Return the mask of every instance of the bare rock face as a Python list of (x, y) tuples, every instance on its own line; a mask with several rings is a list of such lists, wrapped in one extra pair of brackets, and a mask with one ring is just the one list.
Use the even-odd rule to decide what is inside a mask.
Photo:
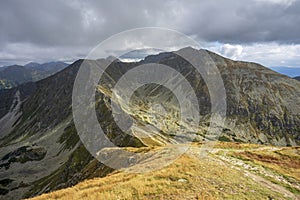
[[(13, 89), (0, 91), (0, 128), (6, 124), (5, 134), (0, 133), (0, 199), (19, 199), (70, 186), (90, 177), (104, 176), (113, 170), (96, 161), (81, 143), (76, 131), (72, 117), (72, 93), (74, 81), (79, 68), (83, 61), (79, 60), (57, 74), (37, 82), (19, 86)], [(179, 142), (178, 138), (191, 138), (200, 141), (209, 139), (206, 132), (210, 124), (211, 109), (210, 94), (203, 78), (187, 61), (172, 53), (162, 53), (158, 55), (149, 56), (139, 63), (123, 63), (117, 60), (111, 64), (100, 81), (96, 91), (96, 108), (98, 120), (106, 135), (117, 145), (121, 147), (132, 146), (136, 147), (162, 145)], [(226, 90), (227, 110), (225, 124), (219, 140), (271, 144), (282, 146), (300, 144), (300, 82), (277, 73), (257, 64), (230, 60), (208, 51), (200, 50), (199, 56), (204, 52), (209, 54), (219, 70)], [(154, 84), (145, 85), (132, 95), (129, 108), (125, 108), (120, 100), (116, 105), (136, 121), (129, 131), (130, 135), (122, 131), (114, 121), (110, 104), (112, 100), (111, 96), (113, 85), (127, 72), (137, 66), (145, 63), (160, 63), (171, 67), (186, 77), (194, 88), (200, 109), (200, 123), (195, 127), (191, 127), (188, 123), (180, 125), (180, 106), (172, 91)], [(105, 59), (90, 62), (101, 66)], [(187, 48), (182, 51), (196, 51), (193, 49)], [(170, 134), (172, 132), (180, 132), (180, 135)]]
[[(268, 143), (278, 145), (294, 145), (299, 144), (300, 106), (299, 108), (300, 94), (300, 86), (298, 82), (283, 75), (274, 72), (260, 65), (254, 63), (240, 62), (235, 62), (224, 58), (227, 67), (222, 67), (225, 65), (218, 65), (222, 75), (225, 85), (227, 97), (227, 127), (228, 131), (225, 135), (231, 135), (227, 138), (245, 142), (260, 143)], [(216, 54), (212, 56), (218, 57)]]
[[(229, 60), (211, 52), (200, 50), (199, 56), (202, 53), (208, 53), (219, 70), (223, 80), (226, 92), (227, 107), (226, 120), (220, 140), (256, 143), (271, 144), (282, 146), (299, 144), (300, 112), (300, 85), (297, 81), (275, 72), (258, 64), (238, 61)], [(203, 140), (208, 126), (211, 113), (211, 101), (208, 89), (201, 75), (186, 61), (175, 54), (169, 53), (163, 53), (156, 56), (149, 56), (141, 63), (155, 62), (172, 67), (184, 75), (191, 85), (195, 86), (195, 91), (197, 95), (200, 108), (201, 119), (199, 126), (199, 131), (196, 131), (197, 137), (194, 138), (198, 140)], [(160, 112), (153, 114), (153, 107), (149, 104), (152, 100), (152, 106), (155, 104), (155, 100), (159, 99), (162, 104), (163, 110), (168, 111), (172, 118), (162, 126), (168, 127), (165, 133), (171, 128), (176, 128), (176, 118), (179, 108), (178, 102), (174, 98), (174, 93), (163, 91), (163, 88), (152, 85), (146, 85), (142, 92), (136, 93), (140, 96), (135, 99), (148, 99), (138, 113), (137, 103), (133, 104), (133, 109), (132, 116), (139, 118), (139, 122), (149, 123), (154, 126), (158, 124), (157, 122), (163, 122), (160, 118)], [(179, 132), (190, 132), (189, 125), (185, 125)], [(187, 48), (183, 51), (194, 51), (191, 49)], [(150, 96), (148, 91), (152, 91)], [(148, 120), (154, 117), (154, 120)], [(132, 97), (134, 102), (135, 96)], [(159, 129), (164, 132), (161, 128)]]

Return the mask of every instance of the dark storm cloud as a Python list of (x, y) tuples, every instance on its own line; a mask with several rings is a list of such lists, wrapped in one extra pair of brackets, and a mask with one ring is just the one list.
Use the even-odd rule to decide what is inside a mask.
[(210, 0), (204, 1), (192, 0), (182, 1), (178, 0), (154, 1), (143, 0), (129, 1), (119, 1), (115, 0), (105, 1), (86, 1), (72, 0), (62, 1), (30, 0), (24, 1), (10, 0), (0, 2), (0, 43), (2, 50), (0, 48), (0, 59), (13, 60), (23, 51), (33, 52), (30, 59), (46, 53), (50, 54), (52, 58), (68, 56), (87, 53), (94, 46), (111, 35), (128, 29), (149, 26), (159, 26), (177, 30), (201, 40), (224, 43), (239, 44), (266, 42), (289, 43), (300, 44), (300, 29), (298, 25), (300, 21), (300, 1), (286, 0), (223, 0), (214, 1)]
[[(2, 1), (0, 8), (0, 18), (1, 40), (3, 42), (29, 42), (39, 44), (59, 44), (64, 42), (62, 41), (69, 41), (73, 37), (78, 37), (78, 32), (74, 30), (78, 26), (78, 22), (81, 20), (80, 13), (65, 3), (52, 3), (55, 1)], [(67, 36), (72, 28), (72, 35)]]
[(186, 29), (190, 34), (194, 34), (203, 39), (213, 41), (236, 43), (265, 42), (275, 41), (282, 43), (300, 43), (299, 37), (300, 27), (296, 25), (300, 22), (300, 1), (282, 1), (278, 0), (260, 1), (246, 1), (226, 0), (228, 1), (217, 1), (206, 3), (190, 5), (186, 17), (183, 21), (183, 25), (186, 21)]
[(147, 16), (143, 14), (143, 9), (151, 6), (160, 8), (158, 4), (148, 2), (143, 4), (138, 1), (131, 4), (120, 1), (48, 1), (42, 0), (13, 1), (2, 1), (0, 7), (0, 31), (2, 43), (13, 42), (27, 42), (39, 45), (87, 45), (94, 44), (117, 32), (131, 28), (148, 25), (151, 19), (147, 19)]
[(90, 44), (111, 34), (131, 28), (143, 26), (163, 26), (175, 29), (210, 41), (231, 42), (250, 42), (269, 41), (290, 42), (299, 43), (300, 26), (296, 25), (300, 22), (300, 1), (295, 1), (289, 4), (283, 3), (288, 1), (262, 1), (240, 1), (235, 0), (219, 1), (103, 1), (29, 1), (17, 1), (12, 0), (1, 2), (0, 11), (0, 20), (1, 42), (29, 42), (44, 45), (69, 45), (85, 43)]

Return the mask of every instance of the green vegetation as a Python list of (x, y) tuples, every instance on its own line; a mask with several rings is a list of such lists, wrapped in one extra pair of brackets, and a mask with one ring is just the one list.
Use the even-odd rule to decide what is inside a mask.
[(43, 192), (47, 192), (51, 188), (57, 188), (61, 187), (65, 183), (77, 172), (81, 171), (92, 159), (91, 155), (89, 153), (85, 148), (83, 145), (80, 145), (70, 156), (67, 162), (65, 163), (51, 174), (47, 176), (32, 183), (31, 189), (25, 194), (25, 198), (33, 195), (41, 194)]
[(60, 150), (70, 150), (75, 147), (75, 146), (79, 141), (80, 139), (78, 135), (75, 127), (73, 123), (72, 123), (66, 128), (65, 128), (64, 132), (60, 137), (58, 141), (59, 143), (64, 144), (62, 149)]

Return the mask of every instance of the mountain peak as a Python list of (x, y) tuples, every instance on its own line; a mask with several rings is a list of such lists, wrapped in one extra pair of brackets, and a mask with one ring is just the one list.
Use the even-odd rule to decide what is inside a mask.
[(31, 62), (23, 66), (31, 68), (32, 67), (36, 67), (40, 65), (42, 65), (36, 62)]
[(199, 50), (195, 48), (190, 46), (189, 46), (182, 48), (176, 51), (197, 51)]

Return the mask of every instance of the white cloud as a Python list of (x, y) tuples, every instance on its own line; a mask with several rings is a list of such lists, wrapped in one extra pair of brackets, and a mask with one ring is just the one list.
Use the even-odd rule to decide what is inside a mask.
[[(188, 35), (197, 41), (203, 40), (209, 42), (220, 42), (214, 45), (210, 45), (213, 50), (233, 59), (247, 60), (261, 63), (268, 66), (278, 65), (299, 66), (299, 46), (290, 44), (300, 44), (300, 29), (298, 25), (300, 16), (300, 1), (292, 0), (228, 0), (224, 1), (210, 0), (199, 1), (195, 0), (186, 1), (174, 0), (159, 1), (137, 0), (132, 2), (115, 0), (107, 1), (99, 1), (93, 0), (89, 1), (71, 0), (62, 1), (54, 0), (49, 2), (28, 0), (24, 1), (11, 0), (9, 1), (0, 1), (0, 67), (3, 63), (10, 64), (20, 63), (24, 60), (33, 61), (40, 61), (57, 60), (82, 57), (88, 53), (87, 49), (91, 49), (104, 40), (113, 35), (122, 31), (140, 27), (159, 26), (176, 30)], [(122, 50), (141, 48), (152, 48), (142, 43), (121, 41), (116, 44), (117, 49)], [(167, 45), (171, 39), (167, 36), (159, 39), (166, 44), (167, 50), (174, 50), (185, 45), (177, 41), (177, 47)], [(114, 53), (112, 48), (109, 54)]]
[(289, 6), (295, 2), (297, 0), (256, 0), (257, 2), (266, 3), (277, 4), (287, 6)]
[(229, 44), (225, 44), (220, 47), (220, 52), (227, 57), (231, 58), (232, 59), (236, 59), (241, 56), (243, 49), (244, 48), (240, 45), (233, 45)]
[[(27, 63), (32, 61), (41, 63), (51, 61), (74, 61), (80, 58), (84, 58), (86, 54), (91, 50), (87, 47), (78, 49), (71, 47), (48, 47), (40, 46), (29, 43), (11, 43), (4, 46), (4, 48), (0, 50), (0, 67), (8, 65), (17, 64), (23, 65)], [(61, 52), (65, 52), (63, 56)], [(38, 51), (38, 57), (36, 56)]]
[(236, 60), (242, 60), (247, 61), (256, 62), (268, 67), (275, 66), (298, 67), (300, 67), (300, 45), (290, 44), (280, 44), (273, 42), (268, 43), (259, 43), (239, 45), (225, 44), (221, 44), (217, 43), (213, 44), (208, 44), (208, 49), (216, 52), (226, 57)]
[(137, 59), (123, 58), (119, 58), (119, 60), (121, 60), (123, 62), (137, 62), (143, 60), (141, 59)]

